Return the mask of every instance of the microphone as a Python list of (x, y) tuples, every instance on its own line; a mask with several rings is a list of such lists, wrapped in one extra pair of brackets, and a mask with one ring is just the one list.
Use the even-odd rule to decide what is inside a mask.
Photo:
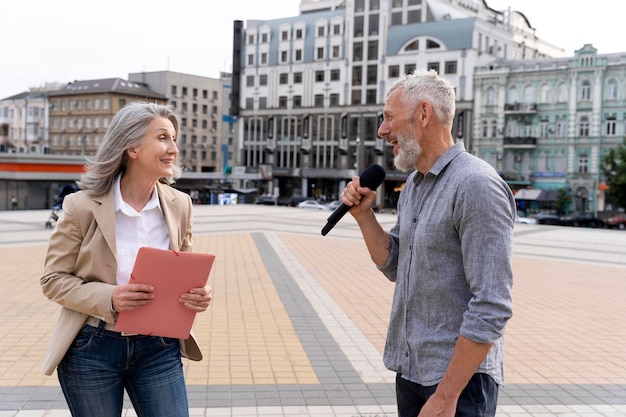
[[(371, 165), (362, 172), (360, 176), (360, 183), (362, 187), (366, 187), (374, 190), (379, 187), (385, 178), (386, 174), (384, 168), (376, 164)], [(341, 203), (327, 219), (327, 223), (322, 230), (321, 233), (324, 237), (336, 224), (352, 207)]]

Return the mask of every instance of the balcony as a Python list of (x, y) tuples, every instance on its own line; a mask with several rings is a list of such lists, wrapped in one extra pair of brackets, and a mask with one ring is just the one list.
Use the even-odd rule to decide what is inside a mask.
[(533, 114), (537, 112), (537, 103), (515, 103), (513, 104), (505, 104), (504, 109), (504, 114)]
[(537, 146), (537, 137), (504, 137), (503, 142), (503, 147), (507, 149), (535, 149)]

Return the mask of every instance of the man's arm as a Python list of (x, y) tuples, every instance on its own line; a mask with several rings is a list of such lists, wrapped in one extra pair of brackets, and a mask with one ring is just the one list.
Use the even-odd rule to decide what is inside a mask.
[(456, 414), (456, 409), (459, 396), (491, 349), (492, 344), (485, 344), (472, 341), (460, 335), (457, 341), (451, 360), (445, 373), (435, 392), (428, 400), (420, 412), (419, 417), (429, 417), (433, 416), (442, 417), (452, 417)]
[(376, 196), (376, 192), (365, 187), (361, 187), (359, 177), (354, 177), (352, 181), (348, 183), (341, 197), (343, 203), (351, 207), (350, 212), (358, 224), (371, 257), (375, 264), (381, 266), (385, 265), (389, 257), (390, 251), (390, 234), (384, 230), (378, 221), (371, 207), (375, 200)]

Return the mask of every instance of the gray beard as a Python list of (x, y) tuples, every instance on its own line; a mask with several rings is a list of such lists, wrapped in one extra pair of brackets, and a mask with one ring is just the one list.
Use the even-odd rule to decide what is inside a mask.
[(398, 154), (394, 156), (394, 166), (402, 172), (407, 172), (416, 168), (417, 160), (422, 153), (422, 149), (415, 138), (402, 137), (399, 138), (400, 148)]

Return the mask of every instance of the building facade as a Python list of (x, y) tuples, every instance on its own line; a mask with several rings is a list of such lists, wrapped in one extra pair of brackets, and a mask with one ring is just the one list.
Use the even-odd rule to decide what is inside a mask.
[(518, 12), (492, 10), (484, 1), (460, 0), (356, 0), (338, 1), (301, 2), (300, 16), (266, 21), (249, 21), (241, 34), (241, 44), (233, 47), (240, 50), (240, 60), (233, 63), (234, 67), (240, 66), (240, 104), (238, 124), (238, 164), (246, 167), (259, 166), (268, 174), (263, 181), (249, 183), (263, 192), (283, 197), (294, 195), (335, 199), (350, 178), (372, 163), (384, 166), (388, 173), (377, 205), (394, 206), (398, 189), (406, 175), (393, 169), (391, 153), (377, 133), (386, 91), (393, 82), (416, 68), (434, 69), (454, 85), (457, 95), (457, 113), (454, 124), (454, 135), (458, 140), (471, 141), (474, 67), (487, 65), (497, 59), (529, 58), (560, 55), (563, 51), (537, 38), (526, 18)]
[(584, 45), (573, 57), (519, 61), (497, 61), (487, 66), (476, 68), (474, 75), (474, 114), (471, 152), (495, 167), (509, 183), (514, 191), (526, 190), (517, 196), (518, 202), (531, 209), (540, 209), (541, 193), (529, 193), (528, 189), (546, 191), (564, 188), (571, 196), (571, 211), (604, 211), (604, 180), (601, 173), (602, 160), (609, 149), (620, 145), (626, 135), (626, 53), (599, 55), (593, 45)]

